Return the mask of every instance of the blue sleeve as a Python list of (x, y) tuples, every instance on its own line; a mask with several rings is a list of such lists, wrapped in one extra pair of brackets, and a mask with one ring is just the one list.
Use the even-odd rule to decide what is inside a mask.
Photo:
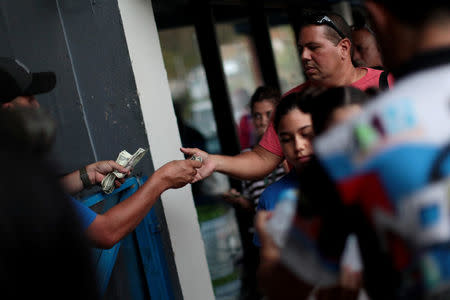
[(71, 197), (70, 196), (70, 200), (76, 213), (81, 225), (83, 230), (86, 230), (94, 220), (96, 218), (97, 214), (92, 210), (84, 205), (79, 201)]
[(263, 210), (267, 210), (266, 200), (267, 196), (267, 189), (260, 195), (258, 203), (256, 210), (256, 211)]

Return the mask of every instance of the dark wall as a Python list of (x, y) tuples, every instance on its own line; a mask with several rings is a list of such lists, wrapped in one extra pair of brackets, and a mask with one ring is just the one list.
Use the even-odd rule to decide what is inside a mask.
[[(58, 131), (53, 156), (59, 164), (62, 173), (71, 171), (96, 160), (115, 159), (120, 151), (124, 149), (132, 153), (139, 147), (148, 148), (148, 144), (128, 53), (119, 12), (116, 1), (98, 0), (72, 0), (56, 1), (8, 0), (1, 3), (0, 38), (2, 42), (0, 48), (0, 55), (13, 55), (34, 71), (53, 70), (57, 76), (57, 86), (51, 93), (36, 96), (42, 106), (49, 111), (58, 123)], [(153, 170), (150, 155), (146, 155), (135, 171), (150, 174)]]
[[(43, 108), (50, 112), (58, 125), (57, 135), (51, 159), (57, 163), (61, 174), (70, 172), (97, 160), (115, 160), (119, 152), (125, 149), (132, 154), (140, 147), (149, 148), (145, 129), (117, 1), (109, 0), (1, 0), (0, 5), (0, 56), (11, 56), (20, 60), (33, 72), (52, 70), (57, 75), (57, 86), (51, 93), (36, 96)], [(162, 207), (159, 201), (154, 207), (162, 225), (162, 234), (175, 296), (179, 299), (181, 294)], [(137, 166), (133, 174), (150, 176), (154, 169), (149, 152)]]

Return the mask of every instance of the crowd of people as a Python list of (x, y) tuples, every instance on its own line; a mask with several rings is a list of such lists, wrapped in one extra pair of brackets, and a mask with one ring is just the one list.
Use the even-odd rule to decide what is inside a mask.
[(371, 299), (445, 299), (450, 297), (448, 288), (449, 226), (448, 195), (450, 118), (447, 88), (450, 41), (450, 6), (440, 0), (422, 4), (369, 0), (364, 3), (372, 23), (350, 28), (342, 17), (330, 12), (312, 13), (302, 17), (298, 40), (304, 72), (309, 80), (283, 95), (271, 123), (257, 146), (236, 156), (212, 155), (198, 149), (181, 149), (185, 154), (201, 154), (203, 163), (195, 178), (199, 181), (216, 171), (245, 180), (262, 178), (268, 175), (286, 158), (292, 171), (260, 195), (255, 223), (257, 234), (254, 243), (260, 246), (259, 285), (268, 299), (354, 299), (367, 296)]
[[(242, 191), (231, 190), (223, 195), (224, 200), (247, 212), (248, 221), (257, 231), (241, 236), (254, 247), (247, 247), (250, 262), (246, 269), (246, 281), (256, 287), (245, 295), (247, 299), (450, 299), (450, 154), (450, 6), (446, 1), (419, 2), (366, 0), (364, 5), (371, 20), (352, 27), (339, 15), (331, 12), (309, 12), (302, 15), (298, 39), (298, 47), (307, 81), (284, 94), (270, 87), (260, 87), (255, 91), (250, 103), (254, 142), (236, 156), (210, 154), (199, 148), (180, 148), (186, 156), (201, 156), (201, 161), (188, 159), (169, 162), (154, 172), (138, 191), (103, 214), (97, 214), (72, 197), (84, 189), (100, 183), (106, 174), (114, 170), (129, 176), (130, 170), (112, 161), (95, 162), (59, 178), (43, 158), (51, 147), (55, 126), (41, 110), (34, 95), (53, 91), (57, 78), (53, 72), (32, 73), (14, 58), (0, 58), (0, 130), (3, 140), (0, 152), (8, 159), (1, 179), (0, 190), (3, 196), (0, 229), (7, 242), (0, 249), (0, 276), (9, 295), (16, 291), (18, 282), (17, 261), (9, 258), (20, 256), (20, 263), (50, 269), (56, 276), (64, 267), (80, 273), (78, 285), (65, 281), (58, 285), (74, 298), (98, 298), (87, 247), (110, 248), (136, 228), (163, 192), (202, 180), (217, 171), (243, 181)], [(60, 252), (76, 246), (70, 260), (60, 256)], [(34, 254), (32, 263), (16, 249), (26, 249)], [(36, 287), (45, 288), (50, 284), (40, 281), (36, 281)], [(49, 242), (42, 250), (42, 238)], [(124, 179), (114, 182), (119, 187)]]

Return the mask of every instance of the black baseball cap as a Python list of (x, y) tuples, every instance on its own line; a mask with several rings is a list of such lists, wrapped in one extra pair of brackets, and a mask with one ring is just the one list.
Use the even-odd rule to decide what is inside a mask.
[(16, 59), (5, 57), (0, 57), (0, 103), (5, 103), (10, 101), (19, 96), (28, 96), (50, 92), (56, 86), (56, 76), (54, 72), (43, 72), (33, 73), (22, 63)]

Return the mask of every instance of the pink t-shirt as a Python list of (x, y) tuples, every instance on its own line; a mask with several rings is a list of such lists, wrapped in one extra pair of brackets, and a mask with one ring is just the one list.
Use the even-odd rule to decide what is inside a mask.
[[(263, 148), (276, 155), (282, 157), (284, 156), (278, 138), (277, 134), (273, 126), (273, 122), (271, 122), (259, 144)], [(365, 90), (371, 87), (379, 87), (379, 80), (380, 74), (384, 71), (368, 68), (363, 68), (368, 71), (366, 75), (360, 79), (350, 85), (361, 90)], [(284, 97), (292, 93), (300, 92), (306, 88), (310, 85), (310, 81), (308, 81), (290, 90), (283, 95)], [(388, 79), (389, 86), (393, 87), (393, 82), (394, 80), (391, 74), (389, 74)]]
[(255, 130), (251, 120), (251, 116), (250, 114), (246, 114), (241, 117), (238, 129), (239, 138), (241, 149), (242, 150), (250, 148), (256, 144), (254, 130)]

